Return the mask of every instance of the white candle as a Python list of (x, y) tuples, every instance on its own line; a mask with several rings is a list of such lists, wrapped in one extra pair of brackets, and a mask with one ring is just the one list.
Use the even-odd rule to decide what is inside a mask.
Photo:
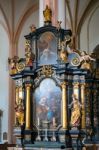
[(55, 117), (53, 117), (53, 124), (54, 128), (56, 124), (55, 120)]
[(40, 120), (38, 116), (38, 127), (40, 124)]

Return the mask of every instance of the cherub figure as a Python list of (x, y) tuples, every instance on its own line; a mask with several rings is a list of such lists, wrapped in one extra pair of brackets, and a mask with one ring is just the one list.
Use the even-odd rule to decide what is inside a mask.
[(95, 61), (95, 59), (93, 58), (84, 51), (82, 51), (81, 53), (80, 60), (81, 64), (82, 62), (81, 67), (83, 69), (87, 69), (91, 71), (91, 66), (90, 62), (93, 61)]
[(80, 60), (81, 62), (84, 61), (91, 61), (89, 60), (94, 61), (95, 61), (95, 59), (91, 57), (91, 56), (86, 53), (86, 51), (82, 51), (81, 54)]
[(69, 104), (69, 108), (73, 108), (71, 110), (71, 121), (70, 122), (72, 127), (79, 127), (80, 123), (81, 115), (81, 108), (82, 106), (77, 97), (74, 93), (72, 96), (72, 101), (70, 105)]
[(57, 30), (59, 31), (61, 29), (61, 25), (62, 21), (57, 21)]
[(36, 28), (34, 24), (33, 23), (30, 27), (31, 32), (35, 32), (36, 30)]

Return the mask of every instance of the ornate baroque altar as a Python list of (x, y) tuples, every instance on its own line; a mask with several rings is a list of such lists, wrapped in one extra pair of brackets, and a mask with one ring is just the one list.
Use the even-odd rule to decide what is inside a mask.
[(66, 30), (61, 28), (61, 23), (59, 20), (57, 23), (57, 27), (51, 25), (51, 10), (47, 7), (43, 12), (45, 20), (44, 22), (44, 26), (37, 29), (33, 24), (31, 27), (31, 33), (25, 36), (26, 41), (25, 46), (25, 58), (20, 58), (16, 56), (9, 59), (10, 70), (10, 74), (16, 85), (15, 89), (16, 93), (15, 100), (15, 123), (13, 133), (16, 138), (16, 144), (21, 147), (24, 147), (24, 149), (41, 148), (57, 148), (61, 149), (70, 148), (78, 148), (79, 150), (88, 145), (93, 144), (99, 144), (99, 118), (98, 114), (99, 106), (99, 91), (99, 76), (96, 76), (95, 69), (96, 60), (95, 60), (90, 56), (77, 50), (74, 50), (71, 46), (71, 38), (72, 34), (71, 30)]

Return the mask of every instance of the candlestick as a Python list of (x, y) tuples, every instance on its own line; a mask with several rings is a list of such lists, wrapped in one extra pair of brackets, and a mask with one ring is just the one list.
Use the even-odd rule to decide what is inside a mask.
[(53, 118), (53, 127), (57, 126), (56, 125), (56, 121), (54, 116)]
[(38, 116), (38, 120), (37, 123), (39, 127), (40, 124), (40, 120)]

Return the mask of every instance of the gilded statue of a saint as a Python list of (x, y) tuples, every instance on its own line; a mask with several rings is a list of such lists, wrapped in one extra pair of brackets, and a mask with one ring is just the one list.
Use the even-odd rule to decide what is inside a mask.
[(79, 127), (80, 123), (81, 115), (81, 105), (78, 99), (77, 98), (77, 97), (74, 93), (72, 96), (72, 101), (70, 105), (69, 106), (71, 109), (72, 107), (71, 112), (71, 119), (70, 124), (71, 122), (71, 127)]
[(24, 121), (24, 109), (23, 100), (21, 99), (19, 99), (19, 101), (15, 108), (16, 113), (17, 125), (23, 125)]
[(47, 4), (46, 7), (46, 8), (43, 12), (44, 18), (46, 23), (47, 22), (51, 22), (52, 16), (52, 11), (51, 10), (48, 6)]

